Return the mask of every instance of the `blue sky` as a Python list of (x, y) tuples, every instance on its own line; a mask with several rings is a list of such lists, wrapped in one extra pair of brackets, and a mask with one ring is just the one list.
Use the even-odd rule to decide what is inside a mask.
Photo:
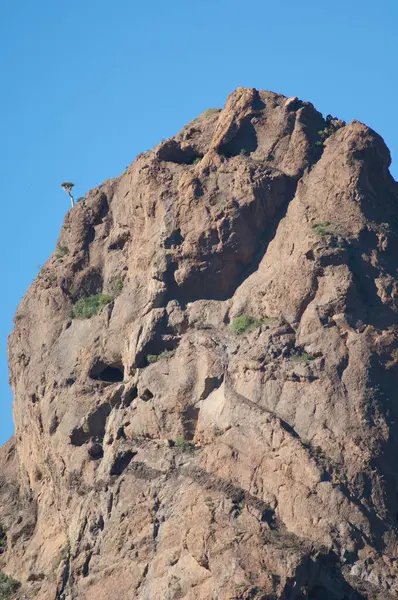
[[(222, 107), (228, 94), (239, 85), (271, 90), (313, 102), (320, 111), (348, 120), (358, 118), (382, 134), (398, 162), (397, 117), (398, 77), (397, 68), (398, 44), (396, 33), (398, 14), (398, 0), (335, 0), (331, 2), (315, 0), (252, 0), (246, 3), (237, 0), (165, 1), (103, 0), (0, 0), (0, 65), (1, 81), (0, 108), (1, 137), (0, 152), (0, 195), (4, 212), (0, 253), (2, 280), (0, 320), (0, 445), (12, 434), (11, 395), (8, 385), (6, 343), (17, 304), (54, 247), (69, 202), (59, 183), (65, 180), (75, 181), (77, 197), (109, 177), (119, 175), (138, 153), (174, 134), (186, 123), (208, 107)], [(398, 168), (393, 162), (392, 173), (398, 177)]]

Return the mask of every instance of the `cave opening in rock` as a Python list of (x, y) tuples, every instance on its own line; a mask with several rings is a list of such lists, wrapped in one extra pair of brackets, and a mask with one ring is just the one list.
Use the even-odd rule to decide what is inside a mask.
[(229, 142), (222, 145), (219, 152), (227, 158), (239, 155), (248, 156), (253, 152), (255, 152), (258, 146), (257, 136), (255, 128), (251, 122), (251, 118), (249, 117), (241, 121), (239, 130), (233, 138)]
[(178, 229), (173, 230), (169, 236), (164, 240), (164, 246), (167, 250), (168, 249), (172, 248), (173, 246), (177, 246), (181, 245), (185, 238), (181, 235), (181, 231), (179, 227)]
[(91, 378), (97, 380), (109, 383), (123, 382), (124, 378), (124, 368), (121, 363), (109, 364), (104, 363), (100, 361), (92, 368), (90, 374)]
[(161, 161), (172, 162), (177, 164), (190, 165), (194, 164), (203, 158), (203, 154), (199, 153), (194, 147), (189, 145), (183, 146), (178, 142), (174, 140), (170, 140), (166, 142), (159, 148), (157, 153), (158, 157)]

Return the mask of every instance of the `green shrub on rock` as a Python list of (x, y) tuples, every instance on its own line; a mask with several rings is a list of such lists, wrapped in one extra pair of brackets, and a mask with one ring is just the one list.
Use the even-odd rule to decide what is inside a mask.
[(82, 319), (86, 319), (98, 314), (104, 306), (110, 303), (114, 299), (110, 296), (99, 293), (92, 296), (86, 298), (82, 298), (75, 303), (72, 308), (70, 316), (73, 318)]
[(336, 235), (337, 233), (335, 228), (331, 222), (327, 221), (326, 222), (322, 222), (314, 225), (313, 226), (312, 228), (315, 234), (320, 236), (323, 237), (323, 236)]
[(230, 327), (233, 333), (239, 335), (245, 333), (249, 333), (255, 329), (261, 326), (262, 322), (254, 317), (247, 315), (241, 315), (241, 316), (234, 318), (231, 323)]
[(205, 118), (208, 118), (222, 111), (218, 108), (208, 108), (204, 113)]
[(150, 364), (156, 363), (158, 360), (171, 358), (175, 353), (175, 350), (166, 350), (158, 354), (148, 354), (146, 358), (147, 362)]
[(12, 578), (7, 576), (3, 571), (0, 571), (0, 600), (10, 600), (14, 595), (19, 588), (21, 584), (17, 581)]
[(69, 250), (67, 246), (65, 246), (57, 245), (57, 249), (55, 255), (56, 259), (60, 259), (68, 255), (69, 254)]

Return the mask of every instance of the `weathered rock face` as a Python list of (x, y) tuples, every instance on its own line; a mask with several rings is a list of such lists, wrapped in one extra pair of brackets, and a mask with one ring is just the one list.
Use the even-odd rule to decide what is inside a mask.
[[(97, 188), (67, 214), (57, 249), (18, 307), (9, 347), (11, 381), (14, 392), (15, 438), (1, 450), (0, 520), (7, 534), (6, 550), (0, 558), (4, 571), (23, 582), (24, 593), (39, 600), (122, 600), (355, 599), (397, 598), (398, 438), (398, 318), (398, 189), (389, 172), (390, 155), (381, 138), (361, 123), (324, 119), (309, 102), (241, 87), (230, 96), (223, 111), (207, 111), (170, 140), (141, 155), (122, 176)], [(89, 319), (70, 318), (71, 306), (100, 292), (114, 298)]]

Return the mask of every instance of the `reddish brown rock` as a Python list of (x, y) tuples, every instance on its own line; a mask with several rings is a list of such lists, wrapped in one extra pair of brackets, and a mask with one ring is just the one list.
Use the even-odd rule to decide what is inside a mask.
[[(390, 155), (382, 139), (365, 125), (324, 118), (309, 103), (268, 92), (239, 88), (228, 99), (223, 111), (208, 111), (152, 151), (140, 155), (121, 177), (103, 183), (67, 214), (58, 243), (68, 252), (55, 252), (20, 303), (9, 345), (11, 382), (14, 392), (15, 439), (0, 450), (0, 520), (6, 532), (6, 550), (0, 557), (1, 568), (24, 584), (21, 592), (41, 600), (185, 599), (378, 600), (397, 597), (397, 438), (397, 231), (397, 185), (389, 174)], [(101, 293), (107, 296), (99, 313), (85, 319), (76, 318), (82, 299)], [(247, 330), (239, 335), (234, 330), (237, 316), (245, 317)]]

